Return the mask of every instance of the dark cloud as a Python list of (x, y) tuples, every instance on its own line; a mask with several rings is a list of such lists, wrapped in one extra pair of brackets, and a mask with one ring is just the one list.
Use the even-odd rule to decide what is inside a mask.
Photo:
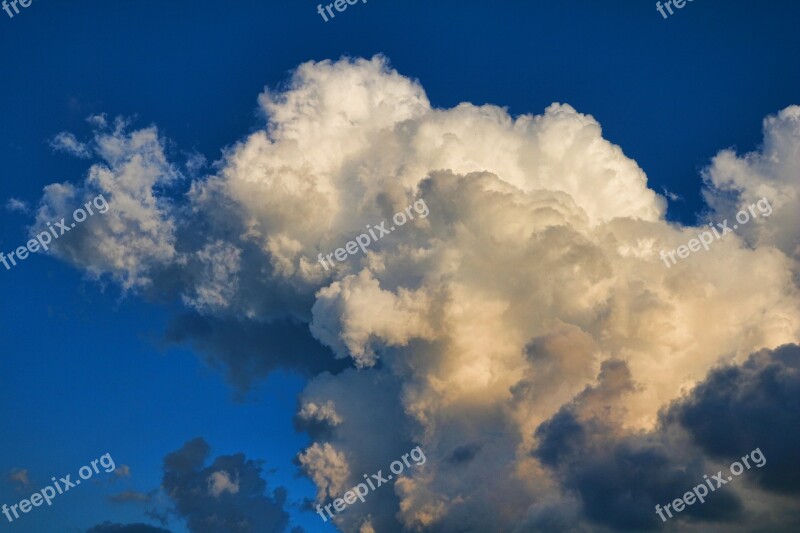
[(482, 445), (478, 443), (472, 443), (459, 446), (451, 453), (448, 459), (450, 463), (455, 465), (467, 463), (473, 460), (482, 448)]
[(245, 390), (256, 380), (266, 376), (272, 371), (279, 368), (293, 370), (307, 376), (312, 376), (327, 371), (335, 374), (351, 365), (346, 361), (335, 359), (333, 353), (310, 335), (307, 323), (284, 319), (268, 323), (235, 318), (227, 319), (208, 317), (193, 313), (186, 313), (174, 319), (166, 332), (166, 342), (179, 344), (186, 343), (203, 354), (209, 363), (225, 370), (230, 381), (240, 390)]
[[(595, 386), (588, 387), (536, 429), (537, 445), (533, 453), (567, 488), (579, 496), (584, 515), (590, 522), (617, 530), (646, 530), (659, 528), (662, 524), (653, 511), (655, 505), (670, 502), (701, 482), (704, 474), (714, 474), (716, 465), (737, 461), (759, 448), (767, 462), (759, 469), (750, 455), (751, 467), (740, 483), (753, 483), (767, 490), (789, 494), (800, 492), (800, 363), (800, 345), (787, 345), (774, 350), (763, 350), (753, 354), (742, 365), (726, 365), (714, 370), (684, 398), (675, 402), (661, 414), (658, 427), (650, 433), (624, 432), (615, 421), (614, 412), (619, 409), (619, 399), (635, 387), (627, 375), (624, 363), (610, 362), (604, 364)], [(736, 490), (732, 487), (709, 496), (703, 505), (688, 506), (676, 519), (685, 523), (722, 522), (744, 527), (748, 531), (796, 531), (799, 515), (797, 507), (774, 507), (767, 523), (755, 508), (748, 516)], [(559, 513), (540, 512), (536, 519), (542, 524)]]
[(88, 529), (86, 533), (171, 533), (169, 530), (140, 523), (132, 524), (118, 524), (109, 522), (105, 522)]
[(123, 492), (108, 497), (111, 502), (118, 503), (137, 502), (142, 503), (149, 503), (152, 499), (152, 493), (145, 493), (134, 491), (123, 491)]
[[(579, 495), (585, 517), (591, 522), (620, 531), (654, 530), (663, 524), (654, 511), (655, 505), (669, 503), (702, 481), (703, 474), (710, 469), (701, 455), (686, 449), (668, 433), (659, 431), (651, 434), (624, 434), (617, 425), (620, 400), (635, 388), (625, 362), (607, 361), (602, 366), (597, 385), (588, 387), (550, 419), (540, 425), (536, 431), (538, 444), (533, 453), (544, 465), (551, 468), (564, 487)], [(687, 507), (679, 518), (703, 521), (734, 520), (740, 515), (741, 505), (734, 492), (719, 492), (703, 504)]]
[(556, 466), (562, 463), (568, 457), (576, 455), (580, 450), (586, 446), (586, 435), (583, 424), (578, 420), (576, 414), (571, 410), (562, 408), (558, 413), (538, 427), (536, 433), (538, 444), (534, 454), (543, 464), (550, 466)]
[(167, 455), (164, 460), (164, 475), (162, 486), (174, 503), (178, 514), (183, 517), (192, 533), (283, 533), (287, 528), (290, 515), (283, 509), (286, 502), (286, 490), (281, 486), (269, 492), (267, 484), (261, 476), (262, 470), (261, 462), (246, 459), (242, 453), (217, 457), (210, 466), (205, 466), (210, 453), (209, 445), (200, 437), (186, 443), (181, 449)]
[(686, 428), (700, 447), (711, 457), (729, 462), (736, 461), (758, 447), (766, 459), (765, 467), (748, 469), (748, 477), (757, 480), (763, 488), (779, 492), (796, 494), (800, 492), (800, 390), (800, 345), (785, 345), (773, 351), (765, 350), (755, 353), (741, 366), (726, 366), (713, 370), (706, 379), (696, 387), (688, 397), (673, 405), (665, 416), (665, 423), (678, 423)]

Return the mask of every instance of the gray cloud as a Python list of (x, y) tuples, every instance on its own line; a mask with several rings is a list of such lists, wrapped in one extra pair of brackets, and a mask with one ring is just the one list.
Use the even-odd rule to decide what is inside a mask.
[(216, 533), (222, 531), (234, 533), (282, 533), (286, 531), (289, 521), (289, 514), (283, 509), (286, 502), (286, 490), (280, 486), (270, 491), (265, 480), (261, 477), (262, 467), (260, 462), (246, 459), (242, 453), (226, 456), (218, 456), (209, 466), (210, 447), (201, 437), (188, 442), (180, 449), (167, 455), (164, 459), (164, 475), (162, 486), (173, 502), (178, 515), (184, 518), (192, 533)]
[[(552, 468), (564, 487), (579, 494), (584, 515), (588, 521), (619, 531), (656, 530), (663, 523), (653, 511), (656, 504), (668, 503), (701, 481), (706, 465), (700, 455), (675, 451), (683, 449), (666, 434), (639, 435), (622, 433), (618, 425), (621, 406), (635, 387), (625, 362), (611, 360), (604, 363), (596, 384), (588, 387), (553, 417), (537, 428), (538, 446), (533, 454), (547, 467)], [(700, 520), (735, 520), (742, 505), (733, 493), (721, 493), (702, 506), (688, 507), (684, 515)]]
[(131, 524), (121, 524), (108, 522), (104, 522), (87, 530), (86, 533), (170, 533), (169, 530), (141, 523)]
[[(560, 479), (564, 487), (578, 493), (583, 514), (590, 522), (617, 530), (654, 530), (665, 526), (653, 511), (655, 505), (668, 503), (702, 481), (704, 474), (712, 474), (759, 447), (767, 461), (764, 467), (750, 469), (733, 485), (713, 494), (703, 505), (687, 506), (678, 519), (688, 528), (721, 528), (731, 531), (792, 531), (798, 522), (799, 505), (774, 504), (767, 518), (762, 515), (768, 496), (757, 489), (793, 494), (798, 491), (798, 463), (797, 458), (800, 393), (800, 345), (787, 345), (774, 350), (765, 350), (752, 354), (742, 365), (726, 365), (715, 369), (687, 395), (662, 412), (658, 428), (647, 433), (625, 431), (612, 422), (618, 400), (633, 388), (620, 363), (607, 363), (596, 385), (587, 388), (537, 429), (537, 446), (533, 454)], [(618, 366), (620, 380), (609, 379), (609, 364)], [(554, 514), (538, 513), (537, 521)], [(753, 505), (743, 502), (744, 493)]]
[(267, 322), (246, 319), (209, 317), (194, 313), (186, 313), (174, 318), (166, 331), (165, 340), (167, 344), (188, 344), (205, 356), (207, 362), (213, 366), (223, 368), (231, 383), (239, 390), (244, 391), (255, 381), (266, 376), (275, 369), (290, 369), (307, 376), (317, 375), (322, 372), (338, 373), (348, 366), (346, 362), (334, 359), (329, 349), (319, 344), (311, 335), (306, 324), (288, 318)]
[(31, 209), (27, 202), (14, 198), (9, 198), (6, 204), (6, 209), (10, 212), (17, 212), (21, 213), (26, 214), (30, 213)]
[(788, 494), (797, 494), (800, 490), (800, 375), (800, 345), (786, 345), (773, 350), (764, 350), (753, 354), (743, 365), (727, 365), (714, 370), (689, 396), (672, 406), (666, 415), (667, 421), (679, 424), (686, 428), (700, 447), (711, 457), (729, 462), (738, 460), (745, 454), (756, 448), (760, 449), (767, 459), (766, 465), (747, 474), (757, 480), (765, 489)]
[(461, 445), (454, 449), (448, 460), (455, 465), (471, 462), (478, 454), (483, 447), (478, 443), (471, 443), (469, 444)]
[(129, 502), (148, 503), (152, 501), (152, 493), (145, 493), (134, 491), (124, 491), (117, 494), (110, 496), (109, 500), (115, 503), (125, 503)]

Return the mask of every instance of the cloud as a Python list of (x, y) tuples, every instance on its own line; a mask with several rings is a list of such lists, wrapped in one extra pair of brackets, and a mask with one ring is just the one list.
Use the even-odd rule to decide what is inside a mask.
[(298, 416), (304, 420), (311, 420), (319, 422), (326, 422), (333, 426), (338, 425), (342, 423), (342, 419), (336, 412), (333, 402), (329, 401), (322, 405), (318, 405), (312, 402), (306, 403), (298, 414)]
[[(340, 529), (357, 531), (368, 520), (375, 531), (541, 530), (652, 527), (652, 503), (677, 496), (721, 459), (692, 441), (691, 425), (663, 422), (659, 415), (721, 364), (739, 366), (753, 353), (800, 340), (796, 207), (800, 144), (797, 107), (789, 107), (764, 121), (764, 145), (752, 154), (719, 153), (703, 173), (710, 220), (716, 221), (763, 196), (772, 200), (775, 212), (668, 268), (659, 258), (659, 251), (675, 249), (708, 227), (675, 225), (663, 219), (667, 200), (649, 188), (643, 170), (605, 137), (596, 119), (564, 103), (554, 103), (538, 114), (512, 116), (502, 107), (464, 103), (448, 109), (433, 108), (420, 83), (393, 71), (384, 57), (303, 63), (280, 90), (266, 89), (257, 101), (265, 123), (225, 150), (208, 175), (185, 180), (156, 127), (97, 124), (98, 159), (82, 183), (50, 185), (36, 219), (41, 223), (69, 212), (78, 200), (103, 191), (112, 208), (55, 248), (55, 254), (91, 275), (115, 281), (123, 290), (156, 302), (179, 302), (189, 309), (168, 328), (167, 341), (191, 345), (240, 390), (277, 368), (289, 368), (311, 379), (298, 404), (297, 426), (313, 438), (297, 457), (303, 471), (317, 484), (318, 499), (331, 497), (420, 444), (429, 461), (335, 518)], [(688, 527), (714, 531), (752, 525), (754, 516), (768, 516), (776, 531), (790, 526), (794, 510), (776, 495), (781, 483), (764, 475), (763, 486), (745, 484), (686, 514)], [(327, 271), (316, 260), (422, 198), (430, 211)], [(203, 466), (207, 450), (187, 470), (168, 468), (184, 485), (208, 495), (208, 477), (220, 470)], [(200, 522), (208, 517), (178, 490), (185, 514)], [(240, 492), (221, 492), (220, 500), (247, 494), (245, 480), (228, 469)], [(177, 455), (188, 461), (196, 442)]]
[(453, 450), (448, 460), (453, 464), (458, 464), (467, 463), (475, 459), (482, 447), (479, 443), (472, 443), (459, 446)]
[(12, 483), (16, 485), (17, 490), (27, 489), (31, 484), (29, 473), (27, 469), (19, 468), (13, 468), (9, 474), (8, 478)]
[(266, 323), (259, 320), (243, 318), (216, 318), (189, 312), (173, 318), (166, 331), (165, 338), (166, 345), (187, 344), (202, 354), (210, 365), (225, 369), (230, 381), (239, 390), (246, 390), (256, 380), (279, 368), (289, 369), (310, 376), (326, 371), (336, 373), (346, 368), (347, 362), (334, 360), (330, 350), (315, 341), (308, 329), (307, 324), (287, 318), (274, 320)]
[(90, 166), (84, 186), (76, 187), (69, 183), (57, 183), (46, 186), (31, 235), (47, 229), (46, 223), (58, 221), (63, 217), (71, 218), (73, 210), (99, 194), (103, 194), (109, 205), (109, 210), (101, 216), (94, 216), (51, 245), (51, 252), (83, 269), (93, 276), (109, 275), (126, 289), (149, 286), (152, 282), (151, 269), (170, 264), (178, 259), (174, 245), (174, 222), (168, 213), (169, 203), (165, 198), (157, 196), (157, 189), (167, 186), (177, 180), (178, 172), (167, 162), (162, 141), (154, 127), (127, 133), (124, 122), (119, 122), (112, 132), (97, 132), (95, 137), (96, 151), (101, 161)]
[(323, 404), (318, 404), (313, 401), (306, 401), (301, 407), (294, 420), (295, 427), (298, 431), (307, 432), (315, 439), (322, 439), (332, 434), (333, 429), (344, 422), (343, 418), (339, 415), (332, 401), (328, 401)]
[(108, 522), (105, 522), (88, 529), (86, 533), (170, 533), (169, 530), (140, 523), (132, 524), (120, 524)]
[[(751, 531), (760, 528), (776, 531), (792, 531), (800, 518), (800, 506), (781, 499), (770, 499), (769, 492), (792, 494), (797, 492), (799, 471), (795, 451), (798, 445), (797, 403), (800, 399), (800, 345), (787, 345), (774, 350), (763, 350), (753, 354), (741, 365), (725, 365), (715, 369), (691, 391), (662, 411), (658, 427), (648, 432), (627, 431), (610, 422), (619, 402), (618, 393), (632, 390), (627, 379), (618, 380), (618, 385), (609, 387), (607, 368), (599, 375), (597, 385), (589, 387), (537, 429), (538, 444), (533, 454), (560, 479), (564, 487), (577, 493), (585, 516), (591, 523), (619, 530), (656, 530), (663, 524), (652, 511), (656, 504), (666, 504), (703, 481), (703, 475), (726, 469), (758, 447), (767, 459), (762, 467), (751, 466), (735, 483), (716, 493), (702, 505), (687, 506), (678, 519), (687, 530)], [(586, 399), (594, 395), (603, 400), (592, 409), (588, 408)], [(613, 394), (597, 394), (604, 388)]]
[(130, 467), (127, 465), (121, 464), (115, 469), (114, 473), (117, 478), (121, 478), (130, 477), (131, 473)]
[(162, 486), (174, 504), (178, 515), (185, 519), (191, 533), (212, 533), (220, 531), (277, 533), (286, 531), (289, 521), (289, 514), (283, 509), (286, 502), (286, 490), (280, 486), (270, 491), (265, 480), (261, 476), (262, 468), (260, 462), (246, 459), (242, 453), (218, 457), (208, 466), (210, 448), (202, 438), (196, 438), (184, 444), (182, 448), (167, 455), (164, 460), (164, 475)]
[(743, 454), (758, 447), (766, 457), (768, 463), (751, 474), (765, 489), (781, 493), (796, 494), (800, 491), (800, 460), (797, 455), (800, 444), (800, 345), (786, 345), (774, 350), (763, 350), (751, 355), (745, 363), (739, 366), (727, 365), (713, 370), (690, 396), (678, 402), (669, 409), (667, 419), (686, 427), (700, 447), (711, 457), (728, 462), (739, 460)]
[(6, 204), (6, 209), (10, 212), (17, 212), (25, 214), (29, 213), (31, 209), (27, 202), (14, 198), (9, 198)]
[[(670, 502), (697, 484), (704, 472), (711, 471), (701, 455), (686, 449), (686, 445), (668, 432), (641, 433), (627, 432), (620, 428), (618, 416), (624, 415), (626, 397), (636, 389), (625, 362), (611, 360), (604, 363), (595, 385), (589, 386), (550, 419), (536, 429), (538, 443), (533, 455), (554, 472), (564, 488), (577, 493), (585, 517), (593, 524), (608, 527), (615, 531), (637, 531), (658, 529), (662, 522), (653, 511), (655, 505)], [(742, 505), (734, 493), (722, 492), (701, 506), (687, 507), (681, 518), (703, 521), (732, 521), (739, 518)]]
[(672, 201), (682, 201), (683, 199), (678, 195), (668, 190), (664, 187), (662, 187), (662, 193), (663, 191), (665, 197)]
[(226, 492), (231, 494), (235, 494), (239, 492), (239, 485), (238, 480), (232, 481), (228, 472), (224, 471), (217, 472), (214, 472), (209, 476), (208, 481), (209, 492), (212, 496), (217, 497)]
[(739, 225), (738, 231), (754, 246), (774, 246), (796, 260), (800, 259), (800, 227), (797, 223), (796, 213), (800, 197), (800, 184), (797, 178), (797, 170), (800, 166), (800, 106), (792, 105), (771, 116), (766, 117), (763, 122), (763, 144), (759, 150), (739, 156), (733, 149), (722, 150), (703, 173), (707, 187), (704, 192), (704, 196), (711, 209), (708, 217), (719, 220), (725, 217), (732, 221), (740, 209), (763, 198), (767, 199), (774, 211), (768, 218), (760, 217)]
[(51, 141), (50, 145), (54, 150), (66, 153), (73, 156), (81, 158), (87, 158), (91, 157), (91, 150), (87, 145), (79, 141), (72, 133), (66, 132), (59, 132)]
[(382, 344), (394, 346), (407, 344), (413, 338), (432, 338), (433, 334), (426, 313), (430, 306), (429, 297), (421, 291), (413, 292), (400, 288), (397, 295), (390, 291), (382, 290), (378, 281), (365, 269), (357, 276), (349, 276), (341, 282), (335, 282), (319, 291), (312, 311), (314, 318), (311, 324), (311, 333), (323, 343), (331, 347), (339, 358), (352, 357), (358, 367), (372, 366), (377, 362), (374, 348), (370, 346), (370, 338), (382, 338)]
[(344, 454), (338, 451), (328, 443), (320, 444), (316, 443), (298, 456), (299, 463), (314, 481), (318, 488), (318, 501), (336, 497), (346, 491), (345, 483), (350, 476), (350, 469)]
[(148, 493), (143, 493), (135, 491), (124, 491), (120, 493), (110, 496), (109, 500), (115, 503), (126, 503), (131, 502), (144, 503), (148, 503), (152, 501), (152, 494)]

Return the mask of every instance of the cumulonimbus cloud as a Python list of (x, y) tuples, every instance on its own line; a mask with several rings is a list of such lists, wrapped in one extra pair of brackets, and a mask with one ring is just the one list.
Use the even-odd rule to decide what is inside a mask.
[[(627, 472), (601, 443), (624, 450), (624, 465), (641, 460), (644, 468), (665, 467), (653, 490), (660, 495), (686, 479), (670, 474), (684, 460), (707, 455), (634, 439), (634, 433), (658, 431), (659, 412), (704, 379), (715, 364), (742, 364), (751, 353), (799, 341), (797, 206), (800, 165), (800, 108), (792, 106), (764, 120), (764, 147), (750, 155), (721, 151), (704, 173), (712, 221), (765, 196), (775, 212), (668, 268), (658, 257), (695, 237), (706, 225), (682, 226), (665, 221), (666, 200), (649, 188), (642, 168), (606, 139), (596, 119), (565, 104), (553, 104), (540, 115), (510, 116), (503, 107), (462, 104), (450, 109), (433, 108), (419, 83), (394, 71), (381, 56), (370, 59), (312, 62), (300, 65), (283, 91), (266, 90), (258, 99), (266, 124), (226, 150), (213, 175), (196, 179), (179, 195), (180, 165), (169, 161), (157, 128), (102, 127), (87, 146), (99, 159), (81, 185), (55, 184), (46, 188), (37, 223), (64, 217), (78, 200), (103, 192), (111, 209), (55, 243), (52, 252), (94, 276), (115, 279), (124, 290), (183, 301), (194, 316), (172, 325), (171, 338), (195, 343), (240, 386), (280, 365), (302, 369), (314, 376), (300, 399), (299, 425), (326, 425), (300, 457), (303, 469), (318, 484), (320, 498), (335, 496), (419, 443), (429, 462), (335, 518), (343, 530), (521, 531), (640, 524), (651, 510), (631, 509), (629, 522), (605, 522), (593, 489), (578, 484), (591, 472)], [(412, 221), (327, 271), (316, 260), (421, 198), (431, 214)], [(583, 466), (565, 450), (545, 453), (553, 441), (578, 446), (558, 432), (592, 422), (592, 431), (581, 429), (587, 452)], [(288, 322), (303, 331), (280, 343), (269, 329)], [(241, 339), (274, 339), (252, 350), (233, 349)], [(768, 486), (754, 486), (760, 502), (769, 501)], [(337, 358), (351, 361), (354, 368), (344, 370)], [(647, 495), (630, 504), (649, 503)]]

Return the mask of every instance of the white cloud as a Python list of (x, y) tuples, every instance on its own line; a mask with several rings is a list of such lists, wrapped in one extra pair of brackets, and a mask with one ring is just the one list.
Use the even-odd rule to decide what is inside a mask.
[(342, 423), (342, 419), (338, 414), (332, 401), (329, 401), (323, 404), (319, 404), (312, 402), (304, 403), (298, 415), (305, 420), (311, 420), (319, 422), (325, 422), (334, 426), (338, 425)]
[(88, 146), (77, 139), (74, 134), (67, 132), (60, 132), (51, 140), (51, 146), (54, 150), (59, 151), (81, 158), (87, 158), (91, 157), (91, 151)]
[(338, 357), (352, 356), (358, 367), (375, 365), (375, 352), (369, 345), (371, 339), (378, 338), (386, 346), (404, 346), (413, 338), (433, 338), (434, 334), (428, 323), (426, 313), (430, 305), (430, 297), (421, 291), (410, 291), (400, 288), (397, 294), (380, 289), (379, 282), (366, 269), (356, 276), (351, 275), (320, 290), (312, 311), (314, 318), (310, 330), (320, 341), (334, 349)]
[(212, 473), (208, 478), (208, 482), (209, 494), (215, 497), (219, 497), (223, 493), (237, 494), (239, 491), (239, 484), (238, 480), (232, 480), (228, 471), (217, 471)]
[(98, 194), (103, 194), (109, 205), (108, 212), (88, 218), (75, 233), (53, 242), (51, 249), (55, 254), (86, 270), (94, 276), (109, 274), (125, 288), (144, 287), (150, 284), (151, 268), (160, 268), (179, 259), (175, 247), (175, 222), (166, 198), (157, 196), (158, 189), (176, 180), (177, 173), (166, 160), (162, 143), (154, 127), (127, 133), (120, 122), (113, 132), (96, 134), (97, 152), (103, 161), (90, 167), (85, 183), (78, 187), (68, 183), (46, 185), (32, 234), (45, 229), (48, 222), (55, 222), (64, 217), (71, 219), (73, 210)]
[(707, 188), (704, 195), (712, 210), (708, 217), (715, 222), (727, 217), (732, 223), (737, 212), (748, 205), (765, 198), (774, 210), (768, 218), (760, 217), (738, 226), (737, 231), (752, 243), (762, 246), (775, 246), (796, 260), (800, 259), (800, 224), (798, 220), (797, 210), (800, 203), (800, 179), (797, 172), (800, 167), (800, 106), (794, 105), (764, 119), (763, 126), (764, 142), (760, 150), (739, 156), (731, 149), (720, 151), (704, 174), (707, 184)]
[(315, 443), (297, 456), (302, 469), (314, 480), (318, 490), (317, 500), (320, 501), (341, 496), (346, 489), (345, 484), (350, 474), (350, 469), (344, 454), (328, 443), (321, 444)]

